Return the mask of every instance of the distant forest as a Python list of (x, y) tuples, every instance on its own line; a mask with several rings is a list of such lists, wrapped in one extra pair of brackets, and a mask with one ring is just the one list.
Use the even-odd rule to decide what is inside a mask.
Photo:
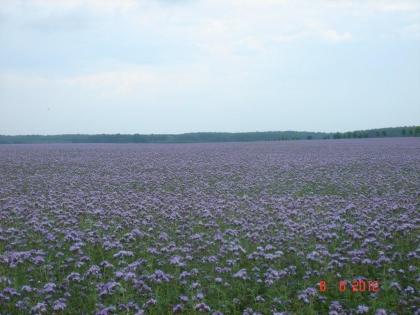
[(280, 131), (254, 132), (229, 133), (219, 132), (204, 132), (177, 134), (150, 134), (146, 135), (136, 134), (98, 134), (94, 135), (76, 134), (52, 135), (26, 135), (10, 136), (0, 135), (0, 144), (19, 144), (42, 143), (187, 143), (210, 142), (232, 142), (255, 141), (305, 140), (328, 139), (376, 138), (389, 137), (420, 137), (420, 126), (411, 126), (409, 127), (402, 127), (386, 128), (334, 133), (318, 132)]

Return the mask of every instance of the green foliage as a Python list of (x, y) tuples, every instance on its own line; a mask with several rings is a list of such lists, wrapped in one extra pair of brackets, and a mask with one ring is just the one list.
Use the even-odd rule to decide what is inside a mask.
[(175, 134), (151, 134), (147, 135), (133, 134), (101, 134), (91, 135), (79, 134), (49, 135), (45, 136), (41, 135), (0, 136), (0, 144), (48, 143), (186, 143), (209, 142), (233, 142), (256, 141), (304, 140), (329, 139), (367, 138), (384, 137), (397, 137), (409, 135), (410, 136), (420, 136), (420, 126), (415, 126), (411, 127), (402, 127), (375, 129), (368, 130), (330, 133), (320, 132), (277, 131), (257, 132), (231, 133), (206, 132)]

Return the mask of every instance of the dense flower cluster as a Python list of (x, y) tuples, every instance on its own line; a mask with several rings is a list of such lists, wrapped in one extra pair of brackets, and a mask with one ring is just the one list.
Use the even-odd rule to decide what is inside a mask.
[[(0, 314), (6, 314), (232, 314), (420, 314), (420, 265), (420, 143), (419, 139), (394, 139), (245, 143), (142, 145), (4, 145), (0, 147)], [(380, 284), (379, 292), (351, 292), (350, 285), (354, 279), (378, 280)], [(342, 279), (349, 289), (339, 293), (337, 285)], [(328, 289), (322, 292), (318, 288), (320, 279), (326, 281)]]

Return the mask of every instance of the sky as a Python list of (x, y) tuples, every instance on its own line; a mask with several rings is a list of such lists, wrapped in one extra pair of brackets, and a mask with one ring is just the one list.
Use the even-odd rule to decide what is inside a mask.
[(317, 131), (344, 131), (397, 126), (420, 125), (420, 0), (148, 0), (0, 0), (0, 134), (127, 133), (176, 133), (206, 131), (234, 132), (280, 130)]

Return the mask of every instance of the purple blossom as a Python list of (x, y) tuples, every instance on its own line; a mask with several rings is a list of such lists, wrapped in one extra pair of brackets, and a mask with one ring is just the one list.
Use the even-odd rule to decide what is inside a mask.
[(158, 283), (167, 282), (171, 281), (172, 278), (173, 277), (160, 270), (154, 270), (156, 271), (147, 278), (153, 282)]
[(126, 251), (122, 250), (112, 256), (115, 258), (131, 257), (135, 256), (134, 255), (132, 251)]
[(43, 290), (46, 293), (51, 293), (55, 292), (56, 286), (56, 284), (54, 283), (48, 283), (44, 285)]
[(246, 269), (242, 269), (240, 270), (234, 274), (233, 275), (234, 278), (238, 278), (244, 280), (248, 279), (247, 271)]
[(52, 307), (54, 311), (63, 311), (66, 307), (67, 306), (65, 302), (66, 302), (65, 299), (59, 299), (53, 302), (53, 306)]
[(172, 312), (173, 314), (177, 314), (182, 312), (183, 310), (183, 306), (182, 304), (178, 304), (174, 306), (173, 305)]
[(210, 312), (211, 310), (211, 309), (207, 304), (203, 303), (199, 303), (195, 305), (194, 309), (199, 312)]
[(181, 267), (185, 266), (185, 262), (184, 264), (182, 257), (175, 255), (177, 256), (172, 256), (170, 259), (170, 264), (175, 265), (179, 267)]
[(47, 313), (47, 305), (45, 303), (41, 302), (40, 302), (31, 308), (31, 313), (36, 314), (43, 314)]
[(99, 284), (98, 286), (99, 292), (99, 296), (102, 297), (108, 295), (112, 295), (115, 291), (115, 290), (121, 286), (118, 282), (112, 281), (102, 284)]
[(359, 305), (356, 310), (356, 314), (367, 314), (369, 311), (369, 307), (368, 307), (365, 305)]
[[(257, 314), (260, 309), (273, 314), (299, 314), (305, 307), (321, 314), (326, 308), (330, 314), (395, 314), (402, 311), (418, 314), (418, 260), (420, 256), (416, 235), (419, 225), (420, 143), (416, 137), (398, 139), (379, 139), (254, 143), (221, 143), (169, 145), (134, 144), (114, 145), (88, 144), (0, 146), (0, 271), (0, 308), (5, 305), (6, 313), (39, 314), (66, 312), (76, 309), (73, 301), (85, 301), (87, 294), (99, 304), (81, 303), (76, 308), (85, 314), (138, 313), (165, 311), (174, 313), (211, 312), (216, 315), (222, 310)], [(354, 279), (380, 280), (380, 290), (391, 290), (397, 303), (385, 304), (386, 294), (367, 292), (357, 294), (367, 305), (332, 301), (332, 295), (320, 293), (316, 281), (329, 277), (346, 280), (348, 291)], [(288, 300), (271, 294), (284, 285), (292, 290)], [(181, 296), (175, 301), (166, 295), (169, 289)], [(371, 305), (388, 305), (388, 310), (376, 309)], [(133, 298), (133, 291), (140, 305), (126, 299)], [(364, 270), (360, 275), (350, 274), (352, 270)], [(226, 298), (214, 299), (215, 292)], [(254, 293), (238, 297), (238, 292)], [(329, 282), (329, 292), (335, 283)]]

